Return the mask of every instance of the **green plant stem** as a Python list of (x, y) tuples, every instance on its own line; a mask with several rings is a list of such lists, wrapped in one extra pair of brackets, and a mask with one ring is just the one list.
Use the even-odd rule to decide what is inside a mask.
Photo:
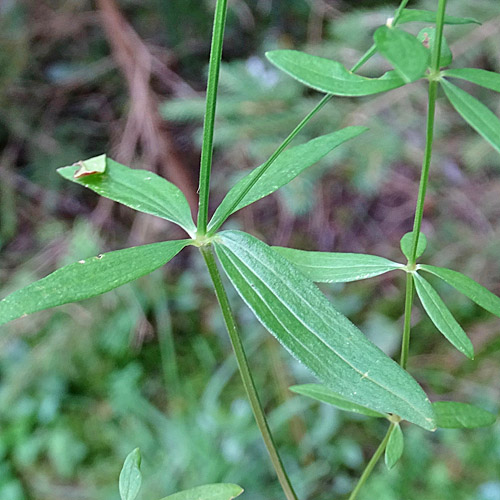
[(214, 19), (211, 49), (208, 74), (205, 118), (204, 122), (203, 139), (200, 163), (199, 194), (199, 204), (197, 224), (197, 234), (202, 236), (206, 234), (208, 216), (208, 212), (210, 181), (213, 151), (213, 142), (217, 94), (220, 70), (224, 32), (227, 10), (227, 0), (217, 0)]
[(395, 425), (394, 423), (391, 423), (384, 438), (377, 449), (365, 468), (353, 491), (351, 493), (348, 500), (355, 500), (359, 492), (371, 474), (378, 461), (381, 457), (384, 452)]
[(412, 310), (414, 293), (413, 292), (413, 274), (409, 272), (406, 275), (406, 287), (405, 300), (404, 323), (403, 335), (402, 342), (401, 351), (400, 364), (403, 369), (406, 369), (409, 355), (410, 336), (411, 328), (411, 314)]
[(248, 363), (242, 342), (231, 310), (228, 298), (219, 273), (211, 246), (205, 246), (200, 248), (212, 280), (213, 284), (220, 306), (237, 361), (238, 366), (246, 393), (251, 405), (256, 421), (264, 441), (280, 483), (287, 500), (298, 500), (279, 455), (256, 390), (255, 385)]
[(443, 36), (444, 20), (447, 0), (439, 0), (436, 23), (436, 39), (431, 58), (431, 79), (429, 85), (428, 107), (425, 150), (418, 195), (414, 221), (412, 246), (408, 265), (410, 269), (415, 266), (418, 243), (422, 221), (432, 155), (432, 151), (435, 119), (435, 113), (437, 93), (439, 84), (436, 78), (440, 68), (440, 64), (441, 48)]

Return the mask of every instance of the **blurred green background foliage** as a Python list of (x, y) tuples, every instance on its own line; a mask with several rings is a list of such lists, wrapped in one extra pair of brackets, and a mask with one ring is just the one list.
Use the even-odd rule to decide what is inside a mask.
[[(124, 456), (136, 446), (142, 449), (145, 482), (140, 499), (151, 499), (203, 483), (224, 481), (242, 484), (247, 500), (279, 498), (281, 494), (243, 392), (224, 327), (198, 253), (186, 252), (152, 275), (95, 299), (42, 312), (2, 327), (0, 339), (0, 498), (8, 500), (118, 499), (117, 478)], [(4, 0), (0, 5), (0, 279), (2, 296), (66, 264), (104, 251), (183, 235), (172, 225), (112, 204), (57, 177), (55, 168), (105, 152), (123, 163), (156, 171), (177, 183), (195, 206), (205, 74), (208, 58), (213, 0), (136, 1)], [(400, 260), (399, 238), (411, 228), (423, 145), (426, 94), (420, 83), (375, 98), (333, 100), (303, 132), (302, 141), (347, 125), (368, 125), (370, 132), (336, 151), (277, 194), (243, 210), (228, 224), (260, 235), (270, 244), (331, 251), (366, 252)], [(320, 97), (271, 68), (263, 52), (276, 48), (298, 48), (352, 65), (371, 43), (372, 32), (390, 16), (396, 2), (328, 0), (233, 0), (230, 4), (217, 119), (213, 198), (219, 201), (244, 170), (262, 163)], [(313, 379), (278, 346), (238, 300), (234, 300), (250, 361), (285, 462), (301, 499), (323, 500), (345, 496), (383, 434), (384, 425), (290, 394), (288, 386)], [(423, 228), (429, 240), (426, 262), (462, 271), (500, 295), (500, 157), (440, 100), (434, 160)], [(441, 430), (433, 434), (405, 426), (406, 448), (402, 462), (390, 472), (381, 465), (359, 498), (393, 500), (500, 500), (500, 424), (475, 431)], [(435, 284), (473, 340), (478, 355), (472, 363), (452, 350), (417, 307), (409, 368), (433, 399), (452, 399), (474, 403), (498, 413), (500, 397), (500, 323), (443, 284)], [(358, 283), (321, 287), (334, 304), (390, 355), (397, 355), (403, 314), (402, 277), (389, 275)], [(496, 0), (450, 1), (451, 14), (477, 17), (483, 25), (445, 28), (457, 64), (500, 71), (500, 9)], [(500, 101), (491, 91), (475, 88), (474, 93), (498, 114)], [(366, 76), (387, 69), (380, 57), (363, 68)], [(415, 1), (409, 6), (433, 8), (435, 1)]]

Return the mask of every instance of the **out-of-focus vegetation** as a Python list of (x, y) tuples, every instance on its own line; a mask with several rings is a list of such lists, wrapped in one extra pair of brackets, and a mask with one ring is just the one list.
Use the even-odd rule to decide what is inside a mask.
[[(226, 334), (201, 263), (194, 252), (175, 259), (166, 269), (98, 298), (24, 318), (2, 328), (0, 339), (0, 497), (11, 500), (118, 499), (117, 478), (124, 456), (135, 447), (141, 447), (145, 480), (141, 498), (155, 498), (199, 484), (222, 481), (243, 484), (248, 500), (279, 498), (281, 494), (243, 392)], [(107, 151), (118, 160), (165, 174), (195, 200), (204, 79), (210, 41), (211, 1), (97, 1), (5, 1), (0, 4), (0, 231), (2, 296), (62, 265), (107, 250), (177, 236), (175, 227), (103, 201), (56, 176), (55, 168)], [(408, 88), (361, 101), (334, 99), (304, 132), (304, 139), (350, 124), (368, 125), (371, 131), (355, 143), (343, 147), (274, 196), (244, 210), (234, 224), (262, 235), (269, 243), (309, 249), (368, 252), (399, 260), (398, 239), (411, 228), (424, 137), (425, 93), (416, 84), (408, 101)], [(234, 0), (231, 5), (225, 47), (216, 138), (214, 197), (219, 200), (244, 169), (262, 163), (319, 98), (273, 70), (264, 60), (265, 49), (294, 47), (352, 64), (371, 43), (372, 32), (391, 14), (394, 2), (359, 2), (308, 0)], [(337, 499), (347, 492), (384, 431), (379, 425), (289, 393), (287, 386), (310, 381), (310, 376), (267, 335), (243, 306), (235, 306), (257, 381), (282, 453), (300, 499)], [(500, 158), (443, 102), (439, 109), (436, 146), (424, 222), (432, 263), (461, 270), (500, 295)], [(433, 435), (408, 427), (404, 460), (390, 472), (380, 466), (361, 495), (361, 499), (500, 500), (500, 424), (491, 428), (472, 431), (440, 430)], [(422, 313), (414, 329), (410, 370), (432, 396), (472, 402), (498, 413), (500, 396), (500, 323), (442, 284), (440, 291), (473, 340), (478, 355), (473, 363), (453, 352)], [(397, 354), (403, 308), (400, 283), (390, 276), (344, 286), (321, 286), (334, 303), (388, 353)], [(500, 10), (496, 0), (457, 1), (450, 3), (450, 13), (478, 18), (484, 25), (447, 28), (447, 37), (459, 64), (500, 71)], [(488, 90), (473, 90), (499, 114), (498, 98)], [(373, 75), (384, 67), (377, 57), (364, 71)], [(411, 4), (432, 9), (432, 1)], [(113, 21), (124, 29), (108, 29)]]

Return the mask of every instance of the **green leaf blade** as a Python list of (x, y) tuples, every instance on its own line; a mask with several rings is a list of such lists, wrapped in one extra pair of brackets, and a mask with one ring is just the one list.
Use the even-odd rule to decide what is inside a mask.
[[(172, 183), (150, 171), (130, 168), (120, 164), (105, 155), (101, 155), (70, 166), (60, 168), (56, 171), (66, 179), (90, 189), (100, 195), (139, 211), (160, 217), (175, 223), (187, 231), (190, 236), (195, 235), (196, 227), (193, 221), (189, 205), (182, 191)], [(98, 161), (104, 164), (103, 173), (75, 178), (75, 175), (81, 167), (79, 163), (94, 163)]]
[(212, 484), (197, 487), (170, 495), (161, 500), (231, 500), (239, 496), (245, 490), (236, 484), (222, 483)]
[(265, 53), (271, 63), (300, 82), (318, 91), (340, 96), (366, 96), (388, 91), (403, 86), (405, 83), (397, 73), (391, 71), (378, 78), (368, 78), (360, 76), (348, 71), (341, 63), (327, 59), (292, 50), (279, 50)]
[(445, 79), (441, 79), (441, 83), (447, 97), (456, 110), (468, 124), (488, 142), (500, 153), (500, 121), (494, 113), (479, 101), (466, 92), (452, 84)]
[[(433, 51), (436, 39), (437, 32), (435, 27), (428, 27), (423, 29), (418, 33), (417, 38), (426, 48), (429, 54), (430, 58)], [(448, 66), (452, 63), (453, 57), (451, 50), (449, 46), (445, 37), (443, 36), (441, 40), (440, 61), (440, 67)]]
[(313, 284), (283, 258), (265, 244), (250, 235), (235, 231), (226, 231), (219, 234), (214, 244), (217, 255), (225, 272), (240, 295), (261, 323), (273, 334), (290, 353), (316, 375), (320, 381), (342, 396), (360, 405), (382, 413), (394, 413), (429, 430), (434, 429), (433, 414), (428, 398), (413, 378), (365, 337), (350, 321), (337, 311)]
[[(400, 247), (402, 252), (407, 259), (411, 259), (412, 248), (413, 244), (413, 232), (408, 232), (401, 238), (400, 243)], [(427, 247), (427, 239), (424, 233), (420, 232), (418, 240), (415, 258), (421, 257), (425, 251)]]
[(476, 303), (483, 308), (496, 316), (500, 317), (500, 298), (481, 285), (470, 278), (456, 271), (440, 267), (421, 264), (420, 268), (425, 271), (434, 274)]
[(385, 452), (385, 462), (388, 469), (392, 469), (400, 459), (403, 453), (404, 449), (404, 439), (402, 431), (400, 425), (396, 424), (388, 440)]
[[(267, 196), (288, 183), (305, 170), (321, 159), (338, 146), (360, 135), (368, 129), (365, 127), (353, 126), (314, 139), (304, 144), (286, 150), (261, 174), (262, 170), (266, 167), (266, 162), (252, 171), (233, 186), (227, 194), (215, 212), (208, 226), (209, 231), (215, 227), (219, 227), (226, 220), (228, 216), (246, 206)], [(234, 204), (260, 174), (260, 177), (234, 208)]]
[(413, 82), (423, 77), (428, 67), (430, 56), (429, 51), (412, 35), (404, 31), (397, 28), (389, 28), (386, 26), (382, 26), (376, 30), (374, 36), (375, 44), (378, 52), (386, 58), (393, 66), (401, 78), (407, 83)]
[(135, 500), (139, 492), (142, 481), (142, 476), (140, 471), (141, 457), (139, 448), (135, 448), (126, 458), (119, 477), (119, 489), (121, 500)]
[(345, 411), (356, 413), (371, 417), (383, 418), (387, 418), (387, 415), (372, 410), (366, 407), (357, 404), (336, 393), (328, 387), (320, 384), (305, 384), (292, 386), (289, 389), (297, 394), (305, 396), (324, 403), (329, 404)]
[(436, 422), (439, 428), (465, 428), (469, 429), (482, 427), (486, 427), (492, 425), (496, 422), (497, 416), (488, 411), (470, 404), (448, 401), (441, 401), (432, 403), (436, 416)]
[[(403, 24), (413, 22), (436, 23), (437, 12), (423, 9), (404, 9), (398, 21), (398, 24)], [(481, 24), (477, 19), (466, 17), (468, 18), (445, 15), (444, 24), (450, 25)]]
[(463, 329), (458, 323), (433, 287), (422, 277), (418, 273), (414, 273), (415, 283), (416, 290), (422, 304), (429, 317), (440, 332), (461, 352), (469, 358), (473, 360), (474, 354), (473, 345)]
[(145, 275), (164, 265), (189, 244), (189, 240), (176, 240), (129, 248), (122, 250), (106, 253), (68, 265), (55, 271), (46, 277), (10, 294), (0, 302), (0, 325), (28, 314), (60, 305), (78, 301), (99, 295)]
[(396, 263), (382, 257), (371, 255), (351, 253), (338, 253), (305, 251), (282, 247), (273, 247), (274, 250), (291, 262), (306, 276), (314, 282), (334, 283), (335, 282), (348, 282), (370, 278), (395, 270), (405, 268), (402, 264)]
[(449, 69), (442, 72), (443, 76), (465, 80), (488, 89), (498, 92), (500, 92), (500, 74), (482, 69), (470, 68), (457, 68), (455, 69)]

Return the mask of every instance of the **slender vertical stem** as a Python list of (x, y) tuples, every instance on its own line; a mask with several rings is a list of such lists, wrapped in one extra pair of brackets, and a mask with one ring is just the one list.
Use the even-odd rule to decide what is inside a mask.
[(436, 22), (436, 37), (431, 58), (431, 78), (429, 86), (428, 108), (426, 138), (426, 143), (418, 196), (413, 229), (413, 238), (410, 256), (408, 263), (410, 268), (415, 265), (419, 236), (423, 215), (424, 205), (428, 182), (432, 153), (436, 101), (438, 86), (438, 81), (436, 77), (440, 70), (441, 49), (443, 36), (444, 20), (447, 0), (439, 0)]
[(404, 323), (403, 335), (402, 342), (401, 351), (400, 364), (403, 369), (406, 369), (409, 355), (409, 350), (411, 326), (411, 315), (413, 303), (413, 274), (409, 272), (406, 275), (406, 287), (405, 300)]
[(214, 19), (211, 49), (209, 64), (207, 88), (206, 105), (200, 166), (199, 191), (199, 202), (197, 232), (198, 235), (205, 235), (207, 226), (209, 194), (211, 170), (213, 151), (213, 142), (215, 118), (216, 105), (224, 32), (227, 9), (227, 0), (217, 0)]
[(245, 352), (230, 306), (228, 298), (219, 273), (211, 246), (205, 246), (200, 248), (212, 280), (237, 361), (245, 390), (253, 411), (254, 416), (264, 441), (280, 483), (287, 500), (298, 500), (279, 455), (271, 433), (255, 387), (255, 383), (251, 374)]
[(348, 500), (355, 500), (359, 492), (364, 485), (374, 468), (384, 452), (395, 425), (394, 423), (391, 423), (384, 438), (368, 463), (353, 491), (351, 493)]

